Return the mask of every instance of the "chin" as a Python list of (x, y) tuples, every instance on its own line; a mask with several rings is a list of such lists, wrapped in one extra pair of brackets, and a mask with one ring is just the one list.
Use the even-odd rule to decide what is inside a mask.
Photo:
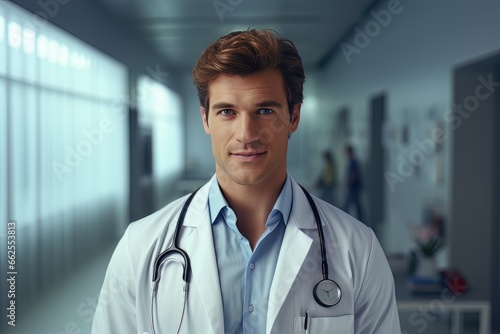
[(242, 186), (255, 186), (261, 184), (266, 181), (266, 177), (263, 175), (250, 171), (246, 173), (241, 173), (236, 172), (227, 174), (226, 175), (232, 182)]

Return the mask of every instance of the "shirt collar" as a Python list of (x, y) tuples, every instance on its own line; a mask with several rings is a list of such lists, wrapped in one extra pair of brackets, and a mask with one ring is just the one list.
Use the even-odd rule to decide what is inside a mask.
[[(286, 226), (291, 212), (293, 196), (292, 195), (292, 188), (291, 177), (287, 174), (285, 183), (280, 193), (268, 218), (268, 222), (266, 224), (269, 222), (269, 218), (277, 213), (281, 213), (283, 220)], [(213, 225), (220, 213), (230, 208), (224, 196), (223, 195), (215, 175), (214, 175), (211, 180), (209, 192), (209, 206), (211, 222)]]

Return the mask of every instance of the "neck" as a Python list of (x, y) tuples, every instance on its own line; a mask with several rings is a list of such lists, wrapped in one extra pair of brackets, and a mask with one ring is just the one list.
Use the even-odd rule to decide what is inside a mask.
[(231, 182), (224, 184), (219, 183), (221, 190), (229, 205), (235, 212), (238, 219), (237, 225), (240, 233), (248, 239), (253, 250), (256, 243), (265, 230), (265, 224), (270, 213), (279, 195), (286, 180), (286, 172), (282, 177), (276, 178), (271, 182), (266, 182), (265, 184), (253, 185), (242, 185)]

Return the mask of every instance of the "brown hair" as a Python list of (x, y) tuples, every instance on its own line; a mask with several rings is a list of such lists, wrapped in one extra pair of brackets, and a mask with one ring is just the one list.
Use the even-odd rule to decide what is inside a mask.
[(283, 77), (285, 91), (289, 109), (291, 115), (294, 105), (303, 102), (303, 85), (305, 77), (302, 61), (294, 44), (291, 40), (280, 37), (274, 30), (258, 30), (252, 29), (245, 31), (236, 31), (220, 38), (214, 43), (205, 49), (196, 63), (192, 73), (197, 90), (200, 103), (208, 117), (209, 101), (209, 84), (221, 74), (229, 74), (244, 75), (275, 68), (279, 70)]

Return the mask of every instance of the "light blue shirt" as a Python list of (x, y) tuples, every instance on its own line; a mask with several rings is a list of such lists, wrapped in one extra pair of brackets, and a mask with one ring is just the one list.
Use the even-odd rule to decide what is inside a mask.
[(229, 206), (221, 191), (215, 176), (212, 179), (209, 194), (209, 206), (222, 296), (225, 333), (265, 333), (270, 289), (274, 275), (286, 225), (289, 218), (292, 206), (292, 187), (290, 178), (287, 174), (286, 181), (278, 198), (266, 221), (266, 230), (259, 239), (253, 252), (248, 241), (239, 231), (236, 224), (237, 220), (235, 213)]

